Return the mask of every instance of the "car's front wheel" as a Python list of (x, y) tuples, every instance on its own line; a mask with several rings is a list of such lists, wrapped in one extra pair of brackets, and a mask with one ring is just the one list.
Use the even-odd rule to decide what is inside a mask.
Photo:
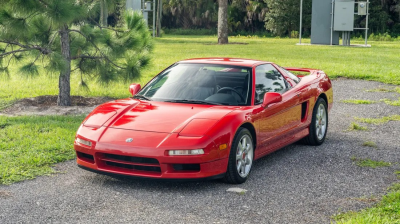
[(254, 154), (254, 146), (252, 136), (248, 129), (244, 128), (239, 128), (234, 138), (230, 153), (227, 171), (225, 175), (224, 180), (229, 183), (236, 184), (240, 184), (245, 182), (248, 178), (253, 164)]

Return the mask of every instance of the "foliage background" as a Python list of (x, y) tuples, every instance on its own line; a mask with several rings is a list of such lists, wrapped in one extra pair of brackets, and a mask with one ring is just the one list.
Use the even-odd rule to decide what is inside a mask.
[[(262, 33), (267, 36), (291, 36), (291, 31), (299, 31), (300, 0), (229, 0), (229, 18), (228, 18), (230, 35), (249, 35)], [(162, 26), (169, 31), (172, 29), (203, 29), (212, 30), (216, 33), (217, 22), (218, 4), (216, 0), (163, 0), (163, 13)], [(369, 33), (380, 34), (384, 34), (396, 37), (400, 35), (400, 0), (370, 0), (370, 4)], [(312, 0), (303, 0), (303, 31), (304, 37), (310, 37), (311, 21), (311, 12)], [(355, 27), (365, 27), (365, 16), (359, 16), (355, 15)], [(351, 33), (357, 37), (363, 34), (361, 30)]]

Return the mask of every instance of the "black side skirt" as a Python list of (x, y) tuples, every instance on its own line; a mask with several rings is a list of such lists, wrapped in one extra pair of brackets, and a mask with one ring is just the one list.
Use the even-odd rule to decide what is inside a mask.
[(92, 172), (109, 176), (118, 178), (135, 179), (150, 179), (160, 181), (177, 181), (181, 182), (198, 181), (205, 181), (209, 180), (222, 179), (225, 175), (225, 173), (220, 174), (213, 176), (202, 178), (183, 178), (179, 179), (167, 178), (144, 177), (136, 176), (129, 175), (119, 174), (108, 172), (96, 170), (77, 164), (79, 168)]

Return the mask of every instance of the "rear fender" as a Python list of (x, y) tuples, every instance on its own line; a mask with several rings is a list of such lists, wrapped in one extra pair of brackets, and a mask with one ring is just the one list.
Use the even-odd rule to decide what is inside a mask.
[(317, 78), (314, 83), (310, 86), (313, 91), (313, 93), (311, 97), (310, 95), (309, 101), (309, 105), (307, 115), (307, 123), (311, 123), (312, 115), (313, 110), (316, 103), (319, 98), (323, 98), (327, 101), (328, 111), (328, 113), (331, 109), (333, 105), (333, 93), (332, 84), (328, 77), (324, 72), (320, 71), (319, 70), (319, 74)]

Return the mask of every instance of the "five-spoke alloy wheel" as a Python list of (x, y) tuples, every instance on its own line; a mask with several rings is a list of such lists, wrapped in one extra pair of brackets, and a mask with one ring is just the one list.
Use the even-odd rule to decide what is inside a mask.
[(246, 135), (242, 135), (244, 136), (241, 138), (237, 147), (236, 154), (236, 167), (239, 174), (242, 178), (246, 178), (248, 175), (252, 166), (253, 158), (253, 154), (254, 150), (252, 141), (250, 136)]
[(227, 171), (225, 175), (224, 180), (229, 183), (235, 184), (239, 184), (245, 182), (249, 176), (252, 167), (254, 156), (254, 145), (251, 133), (247, 129), (243, 128), (239, 128), (237, 132), (233, 141), (233, 144), (231, 148), (230, 154)]
[(316, 115), (315, 125), (316, 127), (316, 133), (318, 140), (322, 140), (325, 136), (326, 131), (327, 127), (327, 115), (326, 110), (324, 104), (320, 103), (322, 104), (319, 104)]

